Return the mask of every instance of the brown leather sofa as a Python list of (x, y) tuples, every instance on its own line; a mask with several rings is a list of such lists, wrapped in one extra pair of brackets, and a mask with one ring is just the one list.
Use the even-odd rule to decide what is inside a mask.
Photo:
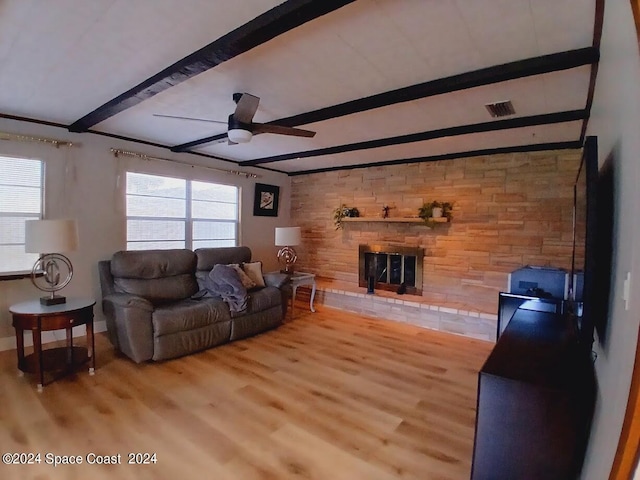
[(264, 275), (266, 287), (250, 290), (246, 310), (239, 313), (233, 313), (222, 299), (205, 296), (207, 276), (216, 264), (240, 264), (252, 261), (249, 247), (226, 247), (191, 250), (165, 250), (121, 251), (114, 254), (111, 260), (99, 262), (100, 281), (103, 295), (102, 306), (105, 314), (109, 338), (114, 347), (138, 363), (149, 360), (164, 360), (178, 357), (249, 336), (277, 327), (282, 323), (287, 307), (286, 276), (278, 273)]

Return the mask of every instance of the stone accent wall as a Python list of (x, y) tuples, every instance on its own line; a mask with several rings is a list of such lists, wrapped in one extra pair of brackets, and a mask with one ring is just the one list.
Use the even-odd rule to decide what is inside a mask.
[[(576, 150), (510, 154), (443, 161), (329, 172), (292, 177), (291, 224), (302, 227), (303, 242), (297, 249), (299, 259), (296, 268), (313, 272), (322, 277), (352, 284), (357, 292), (358, 260), (358, 245), (362, 243), (389, 243), (425, 248), (422, 301), (428, 304), (472, 312), (497, 313), (497, 292), (506, 290), (508, 272), (528, 264), (571, 268), (573, 188), (582, 152)], [(358, 208), (362, 217), (382, 217), (382, 207), (389, 204), (391, 217), (415, 217), (421, 204), (435, 200), (454, 202), (453, 221), (430, 229), (420, 224), (384, 223), (347, 223), (342, 230), (335, 230), (332, 211), (342, 204)]]

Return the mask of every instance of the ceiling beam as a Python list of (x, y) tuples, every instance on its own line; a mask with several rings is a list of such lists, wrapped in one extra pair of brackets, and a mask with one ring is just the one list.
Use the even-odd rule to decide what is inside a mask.
[[(596, 0), (594, 20), (594, 29), (592, 45), (599, 50), (601, 41), (604, 18), (604, 0)], [(592, 107), (599, 64), (599, 62), (595, 62), (591, 67), (590, 83), (587, 97), (586, 110), (590, 113)], [(583, 124), (580, 139), (584, 142), (586, 136), (586, 132), (588, 127), (589, 116), (584, 120)]]
[[(135, 143), (169, 150), (169, 147), (166, 145), (125, 136), (92, 130), (87, 130), (88, 133)], [(60, 128), (67, 130), (68, 128), (66, 124), (63, 124), (8, 114), (0, 113), (0, 118), (49, 126)], [(239, 167), (239, 162), (235, 160), (199, 152), (187, 152), (192, 155), (218, 160), (231, 163)], [(286, 172), (274, 169), (268, 167), (256, 166), (256, 168), (268, 171), (285, 174), (288, 172)]]
[[(599, 62), (599, 50), (593, 46), (580, 49), (536, 57), (491, 67), (417, 84), (367, 97), (280, 119), (267, 123), (291, 127), (313, 123), (390, 105), (486, 85), (588, 65)], [(226, 138), (226, 133), (204, 138), (172, 147), (173, 152), (187, 151), (193, 147)]]
[(42, 120), (32, 118), (13, 115), (10, 114), (0, 113), (0, 118), (18, 121), (38, 124), (62, 128), (66, 128), (67, 126), (59, 123)]
[(288, 173), (289, 176), (294, 176), (311, 174), (342, 170), (349, 170), (374, 167), (427, 162), (445, 160), (502, 154), (543, 151), (550, 150), (575, 149), (582, 148), (582, 142), (578, 141), (568, 141), (564, 142), (558, 142), (504, 147), (438, 155), (426, 157), (418, 157), (360, 164), (331, 167), (309, 170), (293, 172)]
[(71, 132), (84, 132), (93, 126), (167, 89), (193, 77), (297, 27), (340, 8), (354, 0), (289, 0), (266, 12), (168, 67), (71, 124), (68, 128)]
[(582, 120), (586, 118), (589, 113), (585, 110), (574, 110), (561, 112), (524, 117), (513, 118), (459, 126), (392, 137), (329, 147), (315, 150), (303, 151), (239, 162), (240, 166), (253, 166), (268, 163), (327, 155), (332, 155), (359, 150), (363, 150), (423, 141), (439, 138), (501, 130)]

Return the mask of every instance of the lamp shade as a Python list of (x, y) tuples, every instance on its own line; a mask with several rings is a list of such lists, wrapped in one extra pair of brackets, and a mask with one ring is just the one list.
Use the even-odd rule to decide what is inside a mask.
[(275, 246), (295, 246), (301, 243), (301, 227), (277, 227), (275, 230)]
[(56, 253), (74, 251), (78, 245), (78, 233), (76, 220), (70, 219), (58, 219), (56, 220), (29, 220), (25, 222), (25, 252), (30, 253)]

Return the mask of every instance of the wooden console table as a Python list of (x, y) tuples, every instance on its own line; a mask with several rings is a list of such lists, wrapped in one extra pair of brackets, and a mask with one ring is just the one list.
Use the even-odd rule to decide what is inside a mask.
[(497, 478), (527, 480), (567, 480), (577, 478), (580, 473), (589, 432), (595, 396), (595, 381), (591, 359), (576, 343), (575, 327), (569, 317), (560, 313), (517, 309), (513, 315), (479, 374), (475, 443), (471, 480), (492, 480)]
[[(35, 373), (38, 382), (37, 387), (41, 392), (45, 384), (44, 372), (57, 371), (65, 374), (74, 370), (80, 365), (89, 361), (89, 374), (93, 376), (95, 369), (95, 357), (93, 323), (93, 307), (96, 302), (92, 299), (70, 298), (63, 304), (48, 306), (41, 305), (38, 300), (29, 301), (13, 305), (9, 309), (13, 317), (13, 323), (16, 333), (18, 367), (20, 372)], [(43, 349), (41, 334), (44, 331), (62, 330), (66, 330), (66, 347)], [(73, 346), (72, 328), (81, 325), (86, 325), (86, 347)], [(25, 356), (24, 345), (24, 330), (31, 330), (33, 341), (33, 353)]]

